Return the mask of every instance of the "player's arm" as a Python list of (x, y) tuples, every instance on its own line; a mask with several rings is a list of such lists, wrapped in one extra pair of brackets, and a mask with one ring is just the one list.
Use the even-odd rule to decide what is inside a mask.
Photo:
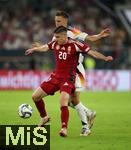
[(25, 55), (27, 55), (31, 54), (35, 52), (45, 52), (49, 50), (49, 48), (48, 44), (44, 44), (46, 45), (35, 45), (31, 48), (26, 50), (25, 53)]
[(98, 34), (96, 35), (87, 35), (85, 39), (85, 42), (90, 42), (88, 41), (93, 42), (94, 42), (102, 38), (106, 37), (110, 35), (111, 31), (109, 28), (107, 28), (103, 30)]
[(106, 56), (101, 53), (97, 51), (93, 50), (90, 49), (87, 53), (89, 53), (87, 54), (97, 59), (103, 60), (109, 62), (110, 62), (114, 59), (113, 58), (112, 56)]
[(99, 59), (110, 62), (111, 60), (112, 62), (113, 58), (112, 56), (106, 56), (99, 52), (94, 50), (91, 50), (89, 46), (86, 44), (82, 43), (78, 41), (75, 41), (76, 49), (77, 52), (86, 53), (91, 56), (97, 59)]
[(32, 47), (36, 47), (44, 45), (43, 44), (39, 42), (34, 42), (32, 45)]

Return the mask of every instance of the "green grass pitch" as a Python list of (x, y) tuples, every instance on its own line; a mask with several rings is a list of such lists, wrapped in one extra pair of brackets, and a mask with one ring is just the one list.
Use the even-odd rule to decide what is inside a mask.
[[(68, 132), (68, 138), (63, 138), (59, 137), (58, 133), (60, 129), (60, 117), (59, 100), (59, 96), (58, 92), (55, 96), (50, 96), (45, 99), (48, 112), (51, 118), (51, 150), (109, 150), (131, 150), (131, 92), (86, 92), (81, 94), (81, 101), (87, 106), (97, 111), (97, 116), (94, 125), (92, 129), (92, 134), (87, 137), (81, 137), (79, 136), (81, 129), (81, 125), (78, 117), (75, 110), (70, 108), (70, 116)], [(8, 124), (12, 125), (16, 124), (18, 125), (25, 124), (29, 124), (34, 125), (38, 123), (39, 119), (38, 113), (31, 99), (32, 91), (0, 91), (0, 125)], [(23, 103), (29, 104), (34, 108), (33, 115), (30, 119), (23, 119), (18, 116), (17, 112), (18, 106)]]

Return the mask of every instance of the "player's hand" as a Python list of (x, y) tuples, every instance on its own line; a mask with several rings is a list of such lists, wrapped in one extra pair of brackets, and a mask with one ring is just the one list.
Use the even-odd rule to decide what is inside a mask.
[(41, 44), (37, 42), (36, 42), (32, 44), (32, 48), (25, 51), (25, 55), (29, 55), (33, 53), (37, 48), (37, 47), (41, 46)]
[(110, 35), (111, 33), (111, 29), (109, 28), (107, 28), (105, 29), (100, 32), (100, 36), (102, 37), (106, 37)]
[(113, 61), (113, 57), (111, 56), (107, 56), (105, 60), (105, 61), (109, 62)]
[(36, 49), (36, 47), (34, 47), (25, 51), (25, 55), (29, 55), (33, 53)]

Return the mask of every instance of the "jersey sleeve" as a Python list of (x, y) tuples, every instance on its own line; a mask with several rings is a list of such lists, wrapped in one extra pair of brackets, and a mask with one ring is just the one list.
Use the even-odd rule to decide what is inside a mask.
[(53, 36), (51, 41), (55, 41), (56, 40), (55, 36)]
[(53, 50), (54, 48), (55, 41), (52, 41), (48, 43), (48, 46), (50, 50)]
[(67, 31), (67, 36), (72, 39), (75, 39), (75, 34), (70, 30)]
[(88, 35), (87, 33), (83, 32), (80, 30), (76, 28), (70, 27), (68, 29), (69, 32), (66, 33), (70, 36), (68, 37), (71, 37), (73, 39), (82, 41), (86, 41), (85, 40)]
[(79, 34), (75, 35), (75, 37), (74, 38), (78, 40), (85, 41), (85, 40), (88, 35), (88, 34), (84, 32), (80, 32)]
[(87, 44), (82, 43), (78, 41), (75, 42), (75, 47), (77, 52), (85, 53), (89, 53), (87, 52), (91, 49), (90, 48)]

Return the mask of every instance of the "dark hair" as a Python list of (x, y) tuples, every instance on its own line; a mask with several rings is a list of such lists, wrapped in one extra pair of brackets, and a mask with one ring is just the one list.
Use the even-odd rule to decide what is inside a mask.
[(56, 16), (61, 16), (67, 19), (69, 18), (68, 12), (67, 14), (65, 11), (57, 11), (56, 14)]
[(56, 33), (67, 32), (67, 28), (63, 26), (58, 26), (60, 27), (55, 28), (54, 33)]

